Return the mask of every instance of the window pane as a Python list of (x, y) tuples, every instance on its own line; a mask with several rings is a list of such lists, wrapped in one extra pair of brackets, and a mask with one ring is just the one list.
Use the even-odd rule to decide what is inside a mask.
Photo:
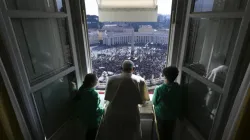
[(209, 87), (208, 87), (202, 83), (195, 79), (194, 79), (186, 74), (184, 74), (184, 83), (185, 91), (187, 95), (186, 102), (188, 103), (184, 106), (187, 106), (187, 111), (186, 116), (191, 123), (200, 131), (203, 136), (207, 139), (208, 137), (214, 121), (220, 97), (221, 94), (218, 93), (214, 91)]
[(193, 1), (195, 2), (193, 11), (196, 12), (200, 12), (217, 11), (235, 11), (244, 10), (246, 6), (248, 0), (197, 0)]
[(38, 91), (34, 93), (34, 97), (42, 123), (43, 128), (45, 132), (46, 137), (49, 138), (61, 125), (67, 121), (71, 113), (70, 111), (71, 109), (71, 94), (74, 88), (73, 84), (75, 79), (75, 75), (72, 73), (68, 75), (55, 81), (49, 85)]
[(223, 87), (226, 77), (227, 71), (235, 44), (240, 24), (240, 19), (204, 19), (206, 18), (199, 19), (193, 18), (195, 19), (191, 19), (189, 34), (188, 39), (187, 53), (185, 61), (185, 66), (188, 67), (200, 75), (205, 77), (209, 80), (222, 87)]
[(15, 10), (34, 10), (50, 12), (64, 12), (66, 11), (65, 6), (64, 0), (5, 0), (7, 5), (8, 9)]
[(64, 19), (13, 19), (12, 22), (15, 33), (18, 43), (23, 59), (30, 82), (33, 84), (37, 82), (71, 66), (72, 64), (71, 52), (69, 42), (67, 28), (67, 21)]

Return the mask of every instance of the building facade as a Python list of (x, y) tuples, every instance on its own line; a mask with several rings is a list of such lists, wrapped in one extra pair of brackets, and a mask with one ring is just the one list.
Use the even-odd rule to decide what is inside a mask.
[(152, 32), (122, 32), (120, 33), (114, 32), (103, 34), (103, 44), (109, 46), (117, 45), (122, 44), (131, 44), (132, 42), (132, 37), (134, 37), (134, 40), (135, 44), (145, 43), (162, 44), (168, 44), (168, 32), (159, 32), (156, 31)]
[(88, 32), (89, 44), (90, 46), (93, 45), (99, 44), (99, 35), (98, 31), (90, 31)]

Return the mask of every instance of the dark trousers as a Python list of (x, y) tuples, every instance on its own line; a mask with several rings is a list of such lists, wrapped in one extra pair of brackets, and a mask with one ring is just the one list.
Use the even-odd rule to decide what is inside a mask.
[(172, 140), (173, 138), (173, 134), (175, 127), (175, 125), (176, 121), (174, 120), (162, 120), (158, 118), (157, 119), (158, 129), (160, 140)]
[(86, 140), (95, 140), (95, 139), (97, 132), (98, 128), (91, 128), (87, 130), (86, 136)]

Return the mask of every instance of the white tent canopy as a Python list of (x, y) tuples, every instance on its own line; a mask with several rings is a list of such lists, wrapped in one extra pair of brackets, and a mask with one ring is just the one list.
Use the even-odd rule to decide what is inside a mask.
[(99, 11), (99, 20), (102, 22), (156, 22), (157, 20), (157, 12), (158, 8), (156, 0), (97, 0), (98, 7)]
[(150, 8), (155, 9), (157, 6), (157, 1), (155, 0), (99, 0), (97, 1), (99, 8)]

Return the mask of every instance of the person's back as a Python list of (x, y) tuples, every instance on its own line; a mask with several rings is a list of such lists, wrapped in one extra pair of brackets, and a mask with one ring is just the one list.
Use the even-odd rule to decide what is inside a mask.
[[(132, 74), (133, 68), (133, 64), (130, 60), (131, 66), (123, 65), (123, 71), (123, 73), (115, 76), (110, 77), (106, 89), (105, 96), (105, 100), (109, 102), (104, 118), (104, 123), (99, 136), (98, 135), (98, 140), (102, 139), (105, 140), (128, 140), (132, 140), (140, 138), (141, 134), (140, 129), (140, 119), (138, 105), (144, 103), (142, 102), (149, 99), (147, 91), (146, 85), (143, 78)], [(130, 71), (124, 70), (124, 69), (129, 67)]]
[(97, 130), (101, 119), (101, 117), (104, 111), (100, 106), (100, 99), (99, 95), (94, 88), (97, 82), (97, 79), (95, 75), (93, 74), (87, 74), (85, 77), (84, 83), (83, 84), (78, 91), (77, 95), (75, 99), (76, 103), (76, 109), (75, 113), (77, 117), (81, 122), (84, 128), (87, 128), (87, 132), (86, 137), (87, 140), (94, 140), (96, 135)]
[[(106, 87), (105, 98), (105, 100), (110, 101), (113, 99), (117, 92), (117, 89), (122, 85), (127, 87), (126, 90), (129, 90), (135, 92), (139, 92), (139, 93), (141, 96), (141, 100), (145, 101), (150, 99), (147, 91), (147, 87), (145, 83), (145, 81), (142, 77), (135, 75), (131, 73), (122, 72), (124, 73), (110, 77), (108, 83)], [(137, 94), (132, 94), (131, 96), (127, 96), (128, 97), (127, 100), (131, 99), (131, 97), (132, 95), (132, 97)], [(126, 84), (129, 83), (133, 83), (129, 85)], [(122, 82), (126, 85), (124, 85), (120, 82)]]
[(83, 121), (83, 125), (87, 125), (89, 128), (98, 126), (100, 120), (100, 116), (101, 116), (103, 111), (99, 105), (100, 103), (100, 98), (98, 94), (95, 90), (94, 88), (87, 88), (83, 86), (79, 89), (78, 94), (76, 98), (78, 108), (77, 111), (77, 115), (80, 120)]
[(182, 97), (181, 89), (178, 83), (174, 82), (174, 81), (178, 75), (178, 69), (175, 67), (168, 67), (163, 70), (163, 73), (166, 79), (165, 82), (154, 90), (153, 103), (155, 107), (155, 111), (157, 119), (158, 125), (158, 129), (161, 140), (166, 140), (164, 139), (171, 140), (172, 138), (172, 134), (174, 130), (175, 124), (176, 119), (181, 115), (182, 105)]
[(180, 116), (181, 112), (181, 89), (179, 85), (180, 84), (173, 82), (175, 83), (169, 84), (167, 84), (165, 83), (159, 86), (155, 89), (155, 95), (153, 101), (154, 106), (155, 104), (155, 109), (157, 116), (159, 119), (166, 120), (174, 120)]

